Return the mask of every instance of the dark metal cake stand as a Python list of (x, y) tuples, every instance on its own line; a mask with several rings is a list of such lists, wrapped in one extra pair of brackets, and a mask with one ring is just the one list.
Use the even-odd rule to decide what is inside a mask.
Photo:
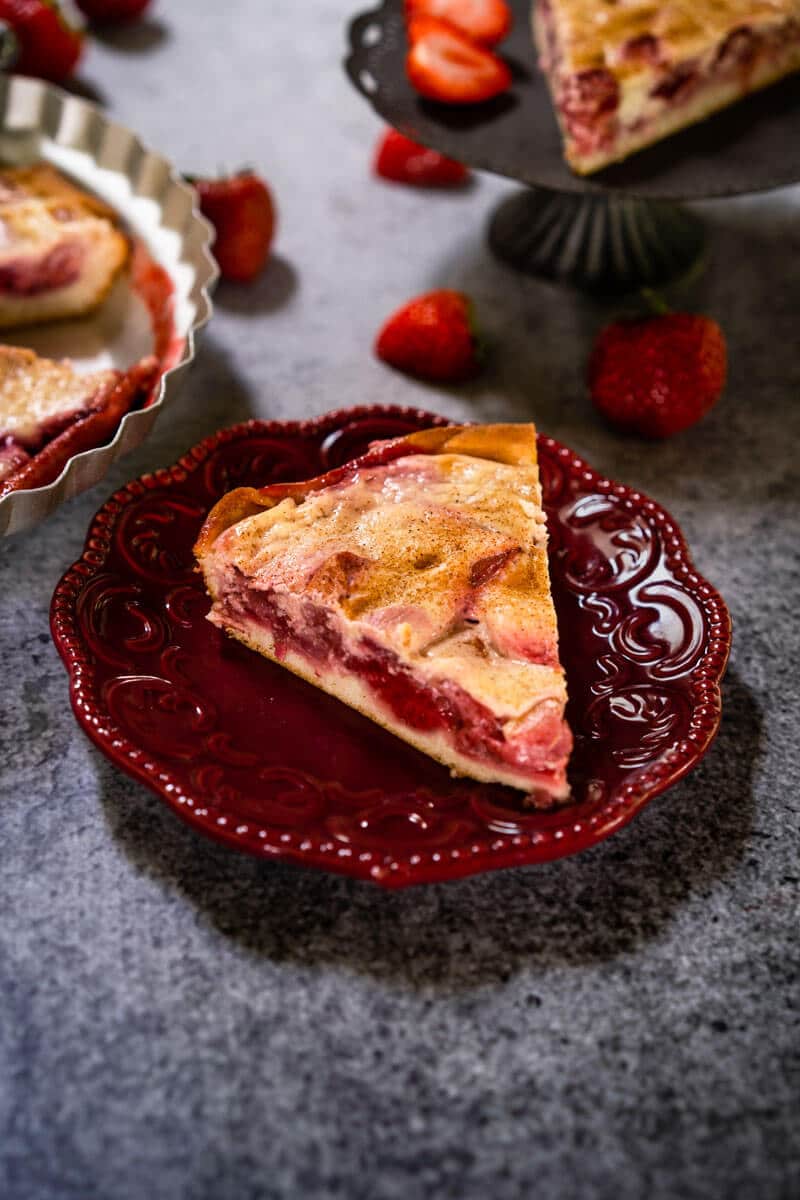
[(402, 0), (384, 0), (380, 7), (355, 17), (349, 28), (350, 49), (345, 65), (352, 82), (382, 118), (408, 136), (472, 166), (514, 179), (528, 186), (499, 204), (488, 229), (490, 246), (500, 258), (526, 273), (567, 282), (591, 291), (614, 294), (660, 284), (687, 273), (700, 258), (705, 238), (702, 221), (675, 201), (731, 196), (786, 186), (800, 180), (800, 76), (794, 76), (588, 179), (575, 175), (564, 162), (562, 144), (546, 83), (538, 66), (530, 32), (530, 0), (511, 0), (515, 28), (500, 50), (513, 69), (514, 83), (510, 93), (483, 104), (466, 107), (448, 106), (421, 99), (409, 85), (405, 72), (406, 42)]

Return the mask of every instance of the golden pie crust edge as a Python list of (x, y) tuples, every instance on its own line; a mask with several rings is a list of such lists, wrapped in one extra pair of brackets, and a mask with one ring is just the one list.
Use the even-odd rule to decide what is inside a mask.
[[(536, 432), (534, 424), (495, 424), (434, 427), (384, 442), (382, 446), (409, 446), (409, 454), (416, 450), (434, 454), (457, 453), (510, 465), (538, 466)], [(210, 511), (195, 544), (195, 555), (200, 560), (224, 531), (242, 520), (274, 505), (278, 500), (270, 494), (271, 488), (242, 487), (233, 490), (221, 498)], [(350, 463), (341, 468), (346, 470), (354, 464)], [(296, 485), (302, 494), (303, 483)]]

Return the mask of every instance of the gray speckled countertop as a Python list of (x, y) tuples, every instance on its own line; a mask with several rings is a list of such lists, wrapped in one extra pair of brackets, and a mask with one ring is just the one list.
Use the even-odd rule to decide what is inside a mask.
[[(188, 170), (255, 162), (272, 181), (282, 215), (275, 261), (254, 290), (219, 289), (217, 311), (185, 390), (148, 441), (98, 486), (35, 530), (0, 546), (3, 719), (0, 728), (0, 1195), (6, 1200), (206, 1200), (453, 1197), (457, 1200), (703, 1198), (774, 1200), (798, 1195), (800, 1059), (798, 1015), (798, 537), (800, 414), (800, 190), (707, 207), (713, 262), (686, 300), (721, 320), (731, 341), (731, 385), (715, 412), (695, 430), (661, 446), (620, 439), (595, 421), (581, 378), (591, 334), (612, 309), (516, 276), (491, 260), (482, 237), (488, 214), (509, 185), (484, 176), (464, 195), (424, 195), (371, 180), (368, 166), (379, 124), (341, 72), (347, 0), (233, 0), (225, 6), (161, 0), (153, 24), (90, 49), (84, 70), (117, 115)], [(534, 418), (608, 474), (646, 489), (681, 521), (699, 566), (729, 600), (736, 631), (720, 738), (699, 768), (616, 837), (578, 859), (399, 893), (238, 856), (196, 837), (144, 789), (115, 771), (78, 730), (69, 711), (66, 676), (48, 636), (48, 605), (55, 581), (80, 552), (90, 517), (111, 491), (140, 472), (168, 464), (203, 435), (247, 416), (298, 417), (347, 402), (419, 403), (458, 418)], [(378, 321), (406, 297), (439, 283), (471, 291), (496, 350), (484, 379), (462, 391), (431, 390), (384, 369), (369, 353)]]

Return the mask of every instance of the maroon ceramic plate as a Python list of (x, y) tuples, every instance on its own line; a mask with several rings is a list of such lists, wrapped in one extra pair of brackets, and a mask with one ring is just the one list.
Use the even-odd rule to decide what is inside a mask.
[(95, 516), (82, 558), (65, 574), (54, 594), (51, 617), (53, 637), (70, 673), (72, 706), (84, 731), (114, 763), (152, 788), (193, 827), (242, 850), (299, 862), (396, 886), (449, 879), (499, 867), (544, 861), (584, 850), (624, 826), (645, 803), (684, 775), (706, 751), (720, 722), (720, 684), (730, 646), (730, 619), (721, 597), (694, 570), (678, 526), (663, 509), (639, 493), (601, 477), (563, 445), (540, 435), (540, 467), (550, 534), (551, 572), (570, 698), (567, 715), (576, 738), (571, 770), (574, 803), (550, 812), (527, 810), (515, 791), (451, 778), (445, 769), (332, 698), (224, 636), (204, 619), (209, 603), (193, 566), (192, 545), (209, 507), (230, 487), (310, 478), (363, 452), (371, 441), (444, 422), (442, 418), (411, 409), (361, 407), (300, 424), (253, 422), (213, 435), (170, 468), (135, 481), (114, 495)]

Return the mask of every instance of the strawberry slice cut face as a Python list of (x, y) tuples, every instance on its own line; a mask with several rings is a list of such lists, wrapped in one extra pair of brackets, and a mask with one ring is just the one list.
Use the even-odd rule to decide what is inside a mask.
[(488, 100), (508, 90), (511, 84), (511, 71), (501, 59), (442, 22), (435, 25), (431, 21), (426, 30), (416, 37), (407, 56), (406, 67), (408, 78), (417, 92), (426, 98), (450, 104), (471, 104)]

